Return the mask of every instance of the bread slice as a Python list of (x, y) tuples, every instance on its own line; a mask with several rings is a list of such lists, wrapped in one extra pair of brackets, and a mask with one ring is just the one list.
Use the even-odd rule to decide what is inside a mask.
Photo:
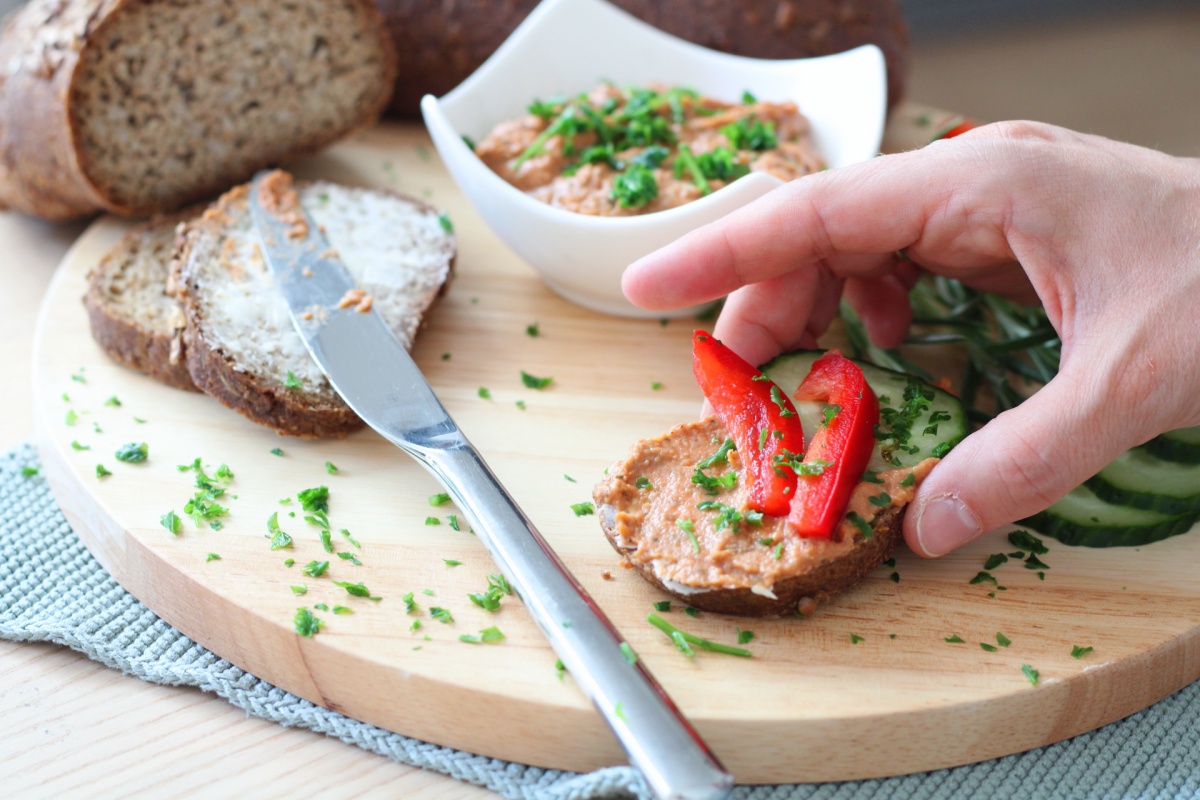
[[(284, 434), (306, 437), (341, 436), (362, 426), (361, 421), (333, 390), (293, 328), (285, 300), (263, 258), (248, 210), (248, 186), (242, 185), (226, 193), (196, 221), (186, 224), (172, 279), (184, 314), (187, 367), (196, 386), (245, 416)], [(452, 272), (456, 243), (436, 210), (416, 200), (387, 192), (320, 181), (296, 185), (300, 202), (358, 282), (366, 297), (405, 346), (410, 347), (427, 311), (441, 293)]]
[(178, 227), (184, 220), (198, 215), (199, 209), (158, 218), (129, 230), (88, 274), (89, 288), (83, 299), (88, 314), (93, 338), (115, 360), (176, 388), (197, 391), (188, 371), (184, 357), (181, 334), (183, 316), (178, 304), (167, 288)]
[[(727, 453), (728, 465), (708, 470), (709, 476), (735, 471), (737, 484), (716, 494), (691, 480), (699, 461), (713, 454), (730, 434), (716, 416), (679, 426), (661, 436), (634, 444), (627, 458), (613, 466), (593, 494), (602, 529), (617, 552), (646, 579), (696, 609), (753, 617), (811, 612), (821, 602), (857, 584), (890, 555), (900, 539), (904, 509), (937, 459), (927, 459), (914, 467), (877, 473), (881, 483), (859, 484), (848, 506), (869, 525), (869, 534), (844, 519), (832, 539), (804, 538), (789, 532), (785, 518), (764, 517), (756, 524), (746, 517), (746, 479), (736, 450)], [(890, 505), (879, 509), (868, 500), (882, 491), (889, 493)], [(901, 486), (911, 472), (915, 479)]]
[(395, 76), (395, 54), (371, 0), (190, 0), (186, 2), (146, 2), (142, 0), (33, 0), (6, 20), (0, 39), (0, 205), (55, 220), (103, 211), (140, 216), (176, 209), (247, 179), (258, 169), (319, 148), (376, 119), (388, 100)]

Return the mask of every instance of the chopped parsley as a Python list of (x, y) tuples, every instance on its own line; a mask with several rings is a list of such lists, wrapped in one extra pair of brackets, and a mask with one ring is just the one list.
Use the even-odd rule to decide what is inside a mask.
[(863, 474), (862, 481), (866, 483), (881, 484), (883, 483), (876, 472), (867, 469)]
[(206, 563), (217, 560), (221, 560), (221, 556), (218, 554), (210, 552), (211, 553), (207, 553), (205, 560)]
[(712, 501), (703, 501), (697, 505), (697, 510), (712, 511), (718, 512), (714, 521), (715, 529), (718, 532), (728, 527), (735, 534), (739, 533), (740, 522), (744, 522), (757, 526), (762, 524), (763, 513), (748, 508), (743, 514), (733, 506)]
[(285, 388), (292, 389), (297, 389), (302, 387), (301, 382), (294, 374), (291, 370), (288, 370), (284, 384)]
[(900, 574), (897, 572), (893, 572), (889, 574), (889, 579), (893, 582), (897, 584), (900, 582)]
[(341, 559), (350, 561), (353, 564), (361, 567), (362, 563), (357, 557), (355, 553), (351, 552), (338, 552), (336, 555)]
[(374, 601), (378, 601), (383, 598), (371, 595), (370, 591), (361, 581), (357, 583), (353, 584), (346, 581), (333, 581), (334, 585), (344, 588), (349, 594), (356, 597), (365, 598)]
[(320, 577), (329, 568), (330, 561), (319, 561), (313, 560), (302, 568), (302, 573), (307, 576), (315, 578)]
[(850, 641), (852, 645), (855, 645), (864, 641), (865, 641), (865, 638), (856, 634), (850, 634)]
[(1009, 533), (1008, 538), (1011, 544), (1023, 551), (1027, 551), (1035, 555), (1047, 554), (1049, 550), (1045, 545), (1041, 539), (1025, 531), (1014, 531)]
[(496, 611), (500, 606), (502, 598), (506, 595), (511, 595), (513, 591), (511, 586), (503, 575), (488, 574), (488, 587), (484, 592), (468, 594), (468, 598), (476, 605), (488, 611)]
[(269, 452), (274, 455), (280, 457), (284, 456), (284, 451), (278, 447), (274, 447)]
[(780, 416), (785, 418), (796, 416), (796, 412), (789, 407), (790, 403), (776, 384), (772, 384), (770, 388), (770, 400), (779, 408)]
[(454, 233), (454, 226), (448, 214), (444, 212), (439, 214), (437, 218), (439, 225), (444, 232), (449, 233)]
[(1004, 564), (1009, 560), (1008, 556), (1002, 553), (997, 553), (989, 556), (985, 562), (984, 567), (985, 570), (992, 570)]
[(563, 474), (563, 478), (569, 482), (573, 483), (577, 483), (577, 480), (567, 474)]
[(776, 135), (774, 122), (758, 120), (752, 115), (748, 115), (731, 124), (720, 128), (720, 132), (729, 142), (732, 147), (739, 150), (763, 151), (775, 148), (778, 143)]
[(998, 584), (996, 578), (988, 572), (984, 571), (981, 571), (968, 582), (971, 584), (978, 584), (988, 582), (994, 585)]
[(539, 390), (543, 389), (550, 385), (553, 381), (553, 377), (536, 377), (521, 369), (520, 374), (523, 385), (529, 388)]
[(658, 381), (652, 381), (650, 385), (651, 390), (656, 391), (660, 391), (663, 387), (663, 383)]
[(444, 564), (448, 567), (460, 566), (463, 562), (461, 560), (451, 559), (443, 559)]
[(444, 624), (449, 624), (454, 621), (452, 616), (448, 609), (440, 607), (430, 607), (430, 616)]
[(667, 600), (662, 601), (656, 601), (653, 605), (656, 611), (663, 612), (669, 612), (671, 609), (671, 601)]
[(636, 664), (639, 659), (628, 642), (622, 641), (619, 646), (621, 652), (627, 662), (632, 665)]
[(1033, 686), (1038, 686), (1039, 672), (1028, 664), (1022, 664), (1021, 671)]
[(298, 608), (294, 616), (294, 629), (299, 635), (311, 638), (324, 627), (324, 622), (312, 614), (307, 607)]
[(998, 644), (1003, 647), (1009, 647), (1012, 643), (1010, 639), (1001, 632), (996, 633), (996, 639)]
[(489, 389), (481, 386), (477, 391), (477, 395), (482, 399), (491, 399), (491, 394)]
[(345, 606), (335, 604), (332, 609), (332, 613), (337, 614), (346, 614), (353, 613), (353, 609)]
[(700, 546), (694, 531), (694, 525), (692, 521), (687, 519), (676, 519), (676, 525), (686, 533), (691, 542), (692, 548), (694, 553), (700, 553)]
[(884, 508), (892, 504), (892, 499), (889, 494), (885, 492), (881, 492), (878, 496), (872, 496), (868, 498), (870, 504), (880, 508)]
[(429, 499), (429, 504), (436, 507), (445, 504), (451, 500), (449, 493), (439, 493), (431, 496)]
[(119, 407), (123, 406), (121, 402), (115, 394), (104, 401), (103, 406)]
[(126, 463), (138, 463), (145, 462), (148, 457), (148, 444), (144, 442), (140, 443), (128, 443), (122, 446), (115, 452), (114, 457), (119, 461)]
[(424, 523), (427, 526), (436, 525), (440, 525), (441, 523), (440, 519), (435, 516), (426, 516)]
[(526, 404), (524, 400), (518, 400), (514, 402), (518, 409), (523, 411), (526, 410)]
[(723, 489), (733, 488), (737, 482), (737, 472), (730, 470), (719, 476), (710, 476), (702, 472), (698, 466), (691, 477), (691, 482), (704, 488), (708, 494), (716, 496)]
[(828, 404), (823, 406), (822, 412), (823, 414), (823, 426), (829, 426), (832, 421), (842, 409), (841, 405), (833, 404)]
[[(32, 477), (37, 475), (40, 471), (38, 467), (25, 466), (21, 468), (21, 473), (23, 477)], [(99, 475), (99, 471), (97, 474)]]
[(464, 634), (459, 637), (460, 641), (471, 643), (499, 643), (505, 639), (505, 636), (495, 625), (481, 630), (478, 636)]
[(540, 334), (539, 323), (535, 322), (526, 326), (526, 335), (532, 338), (537, 338)]
[(851, 511), (846, 515), (846, 519), (854, 525), (865, 538), (870, 539), (874, 537), (874, 531), (872, 525), (863, 517), (856, 512)]
[(998, 648), (995, 646), (988, 643), (980, 642), (980, 648), (987, 652), (997, 652)]
[(405, 605), (405, 611), (407, 614), (411, 614), (419, 610), (419, 605), (414, 601), (414, 592), (408, 592), (402, 596), (402, 601)]
[(277, 517), (279, 512), (274, 512), (269, 518), (267, 524), (270, 541), (270, 549), (275, 550), (292, 547), (293, 545), (293, 538), (279, 527)]
[(307, 593), (307, 589), (306, 585), (303, 584), (299, 585), (291, 585), (290, 588), (294, 595), (303, 595)]
[(182, 529), (182, 522), (172, 509), (161, 517), (160, 522), (164, 528), (173, 534), (178, 535)]
[(956, 634), (949, 637), (945, 637), (944, 640), (947, 643), (957, 644), (958, 643), (964, 643), (966, 641)]
[(755, 637), (753, 630), (743, 630), (735, 627), (738, 644), (749, 644)]
[(1049, 566), (1044, 563), (1038, 558), (1036, 553), (1030, 553), (1025, 562), (1025, 568), (1032, 570), (1042, 570), (1049, 569)]
[(635, 486), (639, 489), (650, 489), (654, 487), (651, 482), (646, 476), (639, 476), (635, 481)]
[(459, 531), (461, 530), (457, 515), (450, 514), (452, 515), (447, 515), (447, 519), (448, 525), (452, 530)]
[(73, 410), (68, 410), (65, 416), (65, 424), (68, 426), (72, 426), (76, 424), (78, 420), (78, 414)]
[(646, 617), (646, 621), (666, 634), (673, 642), (679, 650), (689, 657), (694, 655), (693, 647), (697, 647), (714, 652), (748, 658), (752, 656), (751, 652), (743, 648), (716, 643), (683, 631), (670, 624), (656, 614), (652, 613)]
[(326, 460), (325, 463), (325, 468), (328, 474), (336, 474), (339, 472), (339, 468), (330, 461)]
[(594, 503), (585, 501), (580, 503), (572, 504), (570, 507), (576, 517), (584, 516), (594, 514)]
[(910, 487), (914, 485), (916, 480), (914, 472), (909, 472), (904, 479), (900, 482), (899, 486), (903, 488)]
[(616, 175), (610, 195), (610, 199), (614, 200), (622, 208), (633, 208), (645, 206), (658, 196), (658, 185), (651, 168), (639, 163), (630, 163), (626, 169)]
[(1094, 648), (1090, 646), (1083, 647), (1076, 645), (1072, 647), (1071, 656), (1076, 659), (1079, 659), (1088, 654), (1093, 652)]

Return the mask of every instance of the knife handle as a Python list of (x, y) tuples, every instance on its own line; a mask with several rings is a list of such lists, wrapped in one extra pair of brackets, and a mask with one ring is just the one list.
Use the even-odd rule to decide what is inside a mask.
[(460, 439), (460, 446), (447, 449), (403, 447), (444, 483), (459, 508), (470, 521), (475, 532), (520, 597), (577, 684), (593, 702), (656, 797), (684, 800), (717, 800), (728, 796), (734, 781), (639, 659), (627, 657), (624, 639), (555, 554), (470, 444)]

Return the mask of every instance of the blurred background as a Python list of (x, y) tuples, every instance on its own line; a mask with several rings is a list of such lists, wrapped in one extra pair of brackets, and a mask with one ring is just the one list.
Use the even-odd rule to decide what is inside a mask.
[[(1163, 150), (1174, 155), (1200, 156), (1200, 0), (898, 0), (908, 21), (912, 47), (908, 99), (987, 121), (1018, 118), (1035, 119)], [(0, 0), (0, 15), (21, 4), (21, 0)]]
[(1154, 148), (1179, 156), (1200, 156), (1200, 2), (1157, 0), (900, 0), (910, 27), (913, 54), (907, 98), (987, 121), (1020, 118), (1040, 120)]

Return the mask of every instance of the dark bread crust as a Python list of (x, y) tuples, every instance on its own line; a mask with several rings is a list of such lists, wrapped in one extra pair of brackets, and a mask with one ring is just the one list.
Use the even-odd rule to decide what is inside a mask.
[[(832, 597), (857, 585), (873, 570), (890, 557), (902, 537), (903, 508), (891, 507), (878, 513), (872, 523), (873, 537), (869, 538), (856, 534), (854, 548), (843, 556), (822, 562), (813, 569), (777, 582), (772, 588), (775, 598), (754, 593), (750, 588), (726, 588), (703, 592), (680, 593), (663, 584), (648, 566), (631, 565), (646, 580), (690, 606), (708, 612), (757, 617), (786, 615), (798, 612), (807, 614)], [(618, 543), (615, 528), (610, 522), (614, 516), (601, 511), (599, 515), (605, 535), (616, 551), (624, 557), (625, 553)]]
[[(0, 64), (7, 68), (0, 76), (0, 209), (9, 208), (48, 219), (65, 220), (104, 211), (127, 216), (141, 216), (170, 211), (211, 195), (248, 178), (261, 167), (318, 150), (350, 132), (373, 123), (386, 107), (398, 65), (389, 37), (382, 33), (382, 18), (370, 0), (338, 0), (368, 18), (367, 29), (380, 32), (375, 43), (381, 57), (377, 92), (360, 106), (357, 116), (332, 129), (315, 132), (306, 139), (288, 142), (286, 146), (238, 169), (194, 175), (178, 189), (158, 196), (120, 197), (116, 187), (101, 185), (95, 178), (79, 123), (87, 92), (80, 84), (91, 43), (131, 14), (144, 13), (150, 4), (140, 0), (33, 0), (9, 16), (0, 32)], [(160, 3), (164, 14), (170, 14), (169, 3)], [(163, 40), (164, 48), (176, 44)]]
[[(897, 0), (629, 0), (612, 0), (617, 6), (668, 33), (712, 49), (758, 58), (783, 59), (825, 55), (844, 51), (869, 42), (878, 45), (884, 54), (888, 71), (888, 109), (903, 99), (908, 66), (908, 34)], [(426, 0), (377, 0), (402, 62), (389, 113), (416, 117), (423, 94), (443, 95), (455, 87), (485, 61), (536, 5), (538, 0), (459, 0), (453, 3), (431, 3)]]
[[(133, 256), (139, 248), (151, 245), (150, 239), (163, 235), (162, 227), (175, 230), (180, 223), (197, 213), (197, 208), (185, 212), (149, 221), (128, 231), (88, 274), (89, 286), (83, 300), (88, 315), (93, 338), (111, 358), (172, 387), (190, 391), (198, 391), (188, 371), (179, 331), (153, 330), (115, 305), (111, 291), (114, 273), (122, 268), (122, 262)], [(166, 295), (171, 249), (167, 249), (162, 261), (162, 292)]]

